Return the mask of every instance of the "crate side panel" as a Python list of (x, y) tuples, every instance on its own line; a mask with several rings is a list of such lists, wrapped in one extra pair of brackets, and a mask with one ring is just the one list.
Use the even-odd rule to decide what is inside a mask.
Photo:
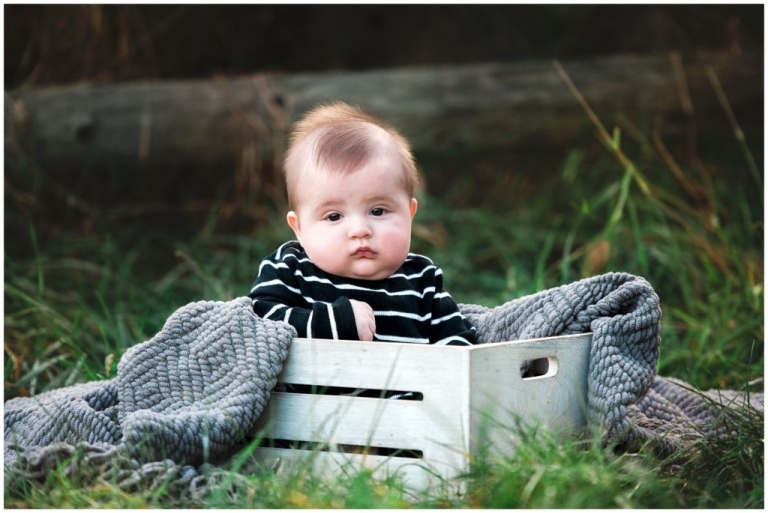
[[(471, 424), (471, 448), (477, 451), (482, 444), (492, 444), (495, 451), (511, 455), (517, 442), (513, 428), (520, 422), (526, 426), (543, 426), (551, 431), (565, 435), (577, 432), (586, 425), (587, 377), (591, 334), (574, 336), (558, 337), (486, 345), (473, 348), (470, 365), (471, 392), (470, 396)], [(542, 376), (525, 379), (520, 376), (520, 368), (525, 360), (547, 359), (549, 363), (549, 372)]]

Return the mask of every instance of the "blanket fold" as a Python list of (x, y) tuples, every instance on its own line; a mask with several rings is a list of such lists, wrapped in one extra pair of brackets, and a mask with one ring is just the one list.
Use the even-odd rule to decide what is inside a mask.
[(118, 415), (123, 432), (123, 443), (136, 457), (151, 460), (168, 458), (180, 462), (201, 462), (206, 456), (225, 453), (254, 426), (274, 387), (295, 331), (287, 324), (263, 321), (250, 313), (251, 301), (247, 297), (228, 302), (205, 302), (193, 303), (171, 315), (160, 332), (149, 343), (136, 345), (127, 351), (119, 363), (117, 382), (119, 401)]
[(226, 302), (197, 302), (182, 307), (169, 317), (160, 332), (148, 341), (130, 348), (120, 360), (116, 379), (93, 382), (50, 391), (31, 398), (16, 398), (5, 403), (5, 465), (16, 460), (15, 450), (47, 446), (55, 442), (118, 445), (121, 450), (134, 459), (148, 461), (170, 459), (179, 463), (201, 463), (206, 457), (224, 454), (254, 426), (274, 387), (295, 331), (287, 324), (262, 320), (252, 314), (250, 298), (245, 297)]

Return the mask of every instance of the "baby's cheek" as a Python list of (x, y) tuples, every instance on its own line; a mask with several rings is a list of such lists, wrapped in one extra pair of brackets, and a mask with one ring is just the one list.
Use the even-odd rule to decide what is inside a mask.
[(391, 229), (382, 234), (382, 240), (384, 248), (391, 253), (407, 253), (410, 246), (410, 232), (407, 230), (401, 230)]

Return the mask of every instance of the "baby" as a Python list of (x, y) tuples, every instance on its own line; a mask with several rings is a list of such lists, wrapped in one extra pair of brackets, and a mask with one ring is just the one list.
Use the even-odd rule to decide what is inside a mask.
[(469, 345), (475, 342), (475, 330), (462, 315), (453, 299), (443, 288), (442, 270), (428, 258), (409, 252), (412, 220), (417, 210), (417, 201), (413, 196), (419, 176), (408, 143), (396, 130), (356, 108), (341, 102), (313, 109), (294, 126), (284, 166), (290, 209), (286, 219), (298, 240), (285, 243), (261, 262), (257, 279), (249, 294), (255, 313), (263, 318), (288, 322), (297, 330), (299, 337), (451, 345)]

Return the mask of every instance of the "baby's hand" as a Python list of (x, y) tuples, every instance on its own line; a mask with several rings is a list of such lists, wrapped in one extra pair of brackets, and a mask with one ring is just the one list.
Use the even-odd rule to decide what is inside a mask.
[(375, 318), (371, 306), (364, 302), (350, 299), (350, 303), (352, 307), (355, 319), (359, 340), (364, 341), (372, 341), (375, 330)]

